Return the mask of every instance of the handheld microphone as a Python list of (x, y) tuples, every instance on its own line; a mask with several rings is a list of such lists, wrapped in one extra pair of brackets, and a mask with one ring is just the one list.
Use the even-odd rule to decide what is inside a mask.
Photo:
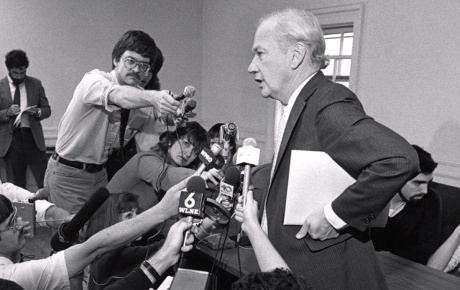
[(230, 202), (234, 200), (235, 194), (239, 188), (240, 186), (240, 182), (241, 172), (234, 166), (232, 166), (227, 169), (225, 173), (225, 177), (221, 180), (220, 185), (219, 195), (216, 199), (217, 202), (222, 202), (223, 198), (227, 198)]
[(196, 100), (189, 98), (185, 100), (184, 103), (185, 104), (184, 111), (186, 113), (195, 109), (197, 102), (196, 104)]
[(183, 93), (176, 98), (177, 101), (181, 101), (186, 98), (192, 98), (195, 94), (195, 88), (192, 86), (190, 85), (185, 87)]
[(216, 158), (216, 156), (218, 156), (222, 150), (222, 147), (218, 144), (216, 143), (212, 145), (211, 149), (207, 148), (202, 148), (204, 149), (200, 152), (199, 157), (202, 162), (202, 163), (196, 172), (200, 176)]
[(185, 114), (190, 113), (188, 114), (190, 115), (186, 117), (192, 117), (197, 114), (192, 113), (196, 106), (196, 101), (192, 98), (195, 94), (195, 88), (192, 86), (188, 86), (184, 88), (184, 92), (175, 99), (181, 102), (181, 103), (177, 109), (174, 117), (174, 122), (177, 127), (184, 127), (187, 120), (188, 119), (184, 118)]
[(243, 206), (244, 206), (246, 202), (246, 198), (249, 188), (251, 173), (251, 168), (258, 165), (259, 163), (260, 149), (256, 148), (255, 149), (256, 143), (255, 139), (251, 138), (246, 138), (243, 142), (243, 146), (237, 150), (237, 155), (236, 164), (239, 165), (244, 166), (244, 172), (243, 187), (242, 191), (243, 195), (243, 201), (244, 199)]
[[(245, 206), (247, 197), (247, 193), (249, 189), (251, 174), (251, 168), (258, 165), (259, 163), (260, 149), (256, 148), (255, 149), (256, 143), (255, 139), (251, 138), (246, 138), (243, 142), (243, 146), (237, 150), (237, 158), (236, 165), (244, 165), (244, 175), (242, 192), (243, 198), (243, 209)], [(243, 234), (242, 229), (238, 237), (238, 243)]]
[(101, 187), (94, 192), (90, 198), (70, 221), (62, 224), (59, 228), (57, 233), (53, 236), (50, 243), (52, 248), (56, 251), (60, 251), (65, 249), (69, 247), (78, 240), (79, 235), (79, 231), (91, 217), (107, 199), (109, 196), (109, 191), (105, 187)]
[[(187, 191), (181, 192), (179, 203), (179, 208), (178, 210), (180, 214), (187, 217), (187, 222), (192, 222), (194, 217), (197, 218), (203, 219), (204, 215), (205, 199), (204, 192), (206, 189), (206, 184), (203, 178), (198, 176), (194, 176), (189, 179), (187, 186)], [(187, 240), (191, 230), (187, 230), (185, 234), (183, 245), (185, 246)]]
[(226, 160), (230, 150), (230, 141), (232, 138), (236, 141), (234, 142), (237, 143), (239, 139), (238, 129), (236, 123), (232, 122), (230, 122), (223, 124), (220, 128), (219, 135), (219, 139), (222, 144), (223, 142), (223, 150), (221, 154), (222, 154)]

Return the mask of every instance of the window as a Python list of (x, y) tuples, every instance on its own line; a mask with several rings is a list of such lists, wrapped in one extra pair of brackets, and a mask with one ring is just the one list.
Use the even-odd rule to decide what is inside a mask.
[(322, 71), (325, 75), (334, 82), (340, 83), (348, 87), (349, 87), (351, 69), (353, 41), (353, 26), (349, 25), (349, 26), (336, 27), (332, 28), (323, 28), (323, 31), (326, 43), (326, 55), (328, 55), (330, 59), (330, 64)]

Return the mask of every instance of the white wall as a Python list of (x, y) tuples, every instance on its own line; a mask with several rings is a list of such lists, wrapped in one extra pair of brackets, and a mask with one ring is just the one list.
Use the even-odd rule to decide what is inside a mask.
[[(2, 0), (0, 7), (0, 56), (3, 64), (4, 56), (10, 50), (20, 48), (27, 52), (30, 62), (28, 74), (41, 79), (52, 108), (52, 116), (43, 122), (48, 145), (53, 145), (57, 127), (61, 117), (72, 97), (74, 89), (85, 73), (95, 68), (111, 71), (111, 53), (114, 45), (124, 32), (132, 29), (145, 31), (153, 37), (165, 56), (165, 63), (159, 75), (162, 86), (180, 94), (184, 87), (191, 84), (196, 87), (198, 99), (201, 91), (201, 34), (202, 1), (176, 0), (161, 1), (141, 0), (109, 0), (87, 1), (57, 0), (30, 1), (24, 0)], [(0, 77), (6, 76), (7, 71), (4, 65), (0, 65)]]
[[(460, 75), (460, 38), (457, 33), (460, 29), (458, 17), (460, 10), (460, 1), (454, 0), (433, 1), (427, 0), (408, 1), (394, 0), (381, 1), (377, 0), (359, 1), (346, 0), (326, 1), (305, 1), (283, 0), (245, 1), (205, 0), (203, 7), (203, 99), (209, 124), (219, 121), (235, 120), (243, 129), (242, 135), (246, 137), (256, 136), (258, 143), (270, 150), (271, 137), (267, 134), (267, 126), (273, 123), (273, 101), (263, 100), (253, 79), (246, 71), (252, 57), (251, 49), (256, 20), (265, 13), (285, 7), (316, 9), (365, 2), (362, 33), (361, 54), (359, 59), (357, 93), (369, 115), (402, 135), (411, 143), (417, 144), (428, 150), (440, 164), (434, 175), (436, 181), (460, 186), (460, 117), (459, 113), (460, 102), (458, 86)], [(270, 160), (271, 152), (265, 152), (264, 160)]]
[[(404, 136), (409, 142), (418, 144), (432, 153), (439, 164), (434, 180), (460, 186), (460, 125), (458, 87), (460, 76), (460, 45), (458, 13), (460, 9), (460, 0), (433, 1), (429, 0), (250, 0), (136, 0), (63, 1), (57, 0), (32, 1), (20, 0), (2, 0), (0, 8), (0, 57), (13, 48), (22, 48), (28, 53), (31, 63), (28, 73), (42, 79), (53, 109), (52, 117), (44, 122), (48, 137), (52, 136), (77, 84), (85, 72), (94, 68), (110, 69), (111, 49), (121, 34), (130, 29), (140, 29), (150, 33), (164, 53), (166, 60), (160, 76), (163, 87), (180, 93), (187, 84), (197, 87), (198, 119), (206, 128), (217, 122), (235, 121), (240, 126), (241, 138), (255, 137), (263, 153), (262, 162), (269, 162), (271, 157), (274, 101), (262, 99), (252, 76), (246, 72), (252, 58), (251, 47), (257, 19), (268, 12), (289, 6), (306, 9), (318, 9), (364, 2), (364, 14), (356, 91), (369, 115)], [(6, 75), (6, 69), (0, 64), (0, 76)]]

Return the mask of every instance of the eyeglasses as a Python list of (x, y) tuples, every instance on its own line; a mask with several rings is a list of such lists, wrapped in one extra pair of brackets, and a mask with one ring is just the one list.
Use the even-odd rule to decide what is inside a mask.
[(151, 66), (147, 63), (138, 61), (130, 57), (120, 57), (124, 60), (124, 64), (127, 69), (134, 69), (137, 65), (141, 72), (148, 72), (151, 68)]
[(0, 230), (0, 233), (7, 232), (5, 231), (13, 230), (15, 233), (18, 229), (17, 224), (17, 216), (16, 218), (17, 213), (17, 209), (15, 206), (14, 209), (13, 215), (9, 222), (8, 223), (6, 228), (2, 230)]

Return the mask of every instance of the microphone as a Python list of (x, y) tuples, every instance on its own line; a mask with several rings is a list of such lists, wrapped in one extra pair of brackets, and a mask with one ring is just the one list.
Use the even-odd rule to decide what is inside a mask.
[(243, 206), (245, 206), (247, 193), (249, 189), (251, 173), (251, 168), (258, 165), (259, 163), (260, 149), (256, 148), (255, 149), (256, 143), (255, 139), (251, 138), (246, 138), (243, 142), (243, 147), (239, 148), (237, 152), (236, 165), (244, 166), (244, 175), (242, 192), (243, 194)]
[(184, 103), (185, 104), (184, 111), (186, 113), (195, 109), (197, 103), (196, 100), (189, 98), (185, 100)]
[(240, 185), (240, 181), (241, 173), (235, 166), (232, 166), (227, 169), (225, 173), (225, 177), (221, 180), (220, 184), (220, 188), (218, 197), (216, 199), (217, 202), (221, 202), (224, 197), (228, 198), (230, 202), (232, 202), (235, 196), (235, 192), (239, 189)]
[[(243, 209), (245, 205), (247, 197), (247, 193), (249, 189), (251, 174), (251, 170), (253, 166), (257, 166), (259, 163), (260, 149), (256, 148), (255, 149), (256, 143), (255, 139), (251, 138), (246, 138), (243, 142), (243, 146), (237, 150), (237, 157), (236, 164), (239, 165), (244, 166), (244, 175), (242, 192), (243, 198)], [(241, 230), (238, 236), (237, 240), (238, 242), (243, 235), (243, 231)]]
[(59, 228), (57, 233), (53, 236), (50, 243), (53, 250), (58, 251), (64, 250), (69, 247), (78, 240), (79, 235), (79, 231), (91, 217), (107, 199), (109, 196), (109, 192), (107, 188), (101, 187), (94, 192), (90, 198), (70, 221), (62, 224)]
[(202, 162), (202, 163), (196, 172), (200, 176), (209, 166), (216, 158), (216, 156), (218, 156), (222, 150), (222, 147), (218, 144), (216, 143), (212, 145), (211, 149), (207, 148), (202, 148), (204, 149), (200, 152), (199, 157)]
[[(174, 122), (177, 127), (181, 127), (185, 126), (185, 123), (187, 119), (184, 119), (185, 114), (190, 112), (190, 114), (195, 114), (191, 111), (195, 109), (196, 105), (196, 100), (192, 99), (192, 98), (195, 94), (195, 88), (192, 86), (188, 86), (184, 88), (184, 92), (175, 99), (181, 102), (181, 103), (177, 109), (175, 114), (175, 118)], [(192, 117), (194, 116), (190, 116), (188, 117)]]
[(219, 137), (221, 144), (222, 142), (224, 147), (222, 153), (226, 160), (230, 150), (230, 141), (232, 138), (236, 141), (234, 142), (237, 143), (239, 139), (238, 130), (236, 123), (232, 122), (229, 122), (224, 124), (220, 127)]
[(192, 86), (190, 85), (185, 87), (183, 93), (176, 98), (177, 101), (181, 101), (186, 98), (192, 98), (195, 94), (195, 88)]
[[(194, 217), (197, 218), (203, 219), (204, 215), (205, 199), (204, 192), (206, 189), (206, 184), (203, 178), (198, 176), (194, 176), (189, 179), (187, 186), (187, 191), (182, 191), (180, 197), (178, 210), (180, 215), (187, 216), (187, 222), (192, 222)], [(185, 234), (183, 245), (185, 246), (188, 237), (190, 233), (189, 229)]]

